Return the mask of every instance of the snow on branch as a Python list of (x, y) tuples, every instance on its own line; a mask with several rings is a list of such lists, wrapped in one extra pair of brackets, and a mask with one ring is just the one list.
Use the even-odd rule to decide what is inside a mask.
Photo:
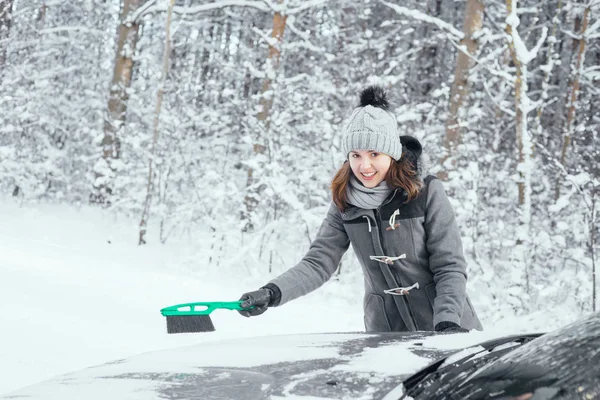
[[(17, 7), (18, 9), (13, 11), (12, 13), (12, 17), (13, 19), (21, 15), (38, 9), (39, 5), (35, 4), (31, 6), (21, 6)], [(44, 2), (45, 7), (49, 8), (53, 8), (56, 6), (61, 6), (65, 3), (64, 2), (63, 0), (58, 0), (54, 1), (48, 1)]]
[(538, 51), (546, 40), (548, 31), (547, 26), (543, 28), (541, 36), (532, 50), (528, 50), (519, 33), (518, 32), (517, 27), (519, 26), (520, 22), (515, 5), (515, 0), (512, 0), (513, 6), (510, 13), (505, 20), (507, 24), (512, 27), (511, 32), (511, 39), (513, 42), (517, 58), (524, 64), (526, 65), (537, 56)]
[(282, 44), (282, 48), (286, 49), (286, 50), (299, 48), (303, 48), (307, 50), (312, 51), (316, 53), (324, 53), (325, 49), (324, 48), (313, 45), (312, 43), (308, 41), (303, 41), (305, 42), (298, 42), (286, 43)]
[(266, 73), (258, 68), (257, 68), (249, 61), (244, 61), (243, 65), (248, 71), (251, 75), (252, 77), (256, 78), (263, 79), (266, 77)]
[(287, 24), (286, 26), (294, 33), (298, 36), (304, 40), (309, 41), (310, 37), (310, 34), (300, 31), (295, 25), (295, 16), (294, 18), (293, 16), (288, 18), (286, 22)]
[(491, 94), (488, 84), (484, 80), (483, 82), (483, 86), (486, 93), (489, 97), (492, 102), (502, 111), (508, 115), (512, 116), (510, 117), (514, 117), (517, 115), (514, 111), (503, 106), (501, 102), (496, 99), (496, 97)]
[(516, 10), (517, 14), (528, 14), (526, 13), (532, 14), (536, 14), (540, 11), (535, 7), (527, 7), (523, 8), (519, 8)]
[(300, 13), (301, 11), (326, 4), (329, 0), (313, 0), (309, 1), (304, 1), (301, 6), (287, 10), (288, 11), (283, 14), (290, 15)]
[(493, 75), (498, 77), (510, 83), (510, 84), (514, 84), (515, 80), (514, 76), (507, 72), (499, 68), (495, 68), (489, 65), (489, 61), (494, 59), (505, 50), (505, 47), (501, 47), (493, 51), (487, 56), (481, 59), (479, 59), (472, 54), (468, 52), (466, 46), (463, 46), (451, 39), (449, 39), (450, 44), (454, 47), (459, 51), (463, 53), (471, 59), (475, 63), (480, 67), (485, 69)]
[(533, 49), (532, 48), (529, 52), (530, 59), (529, 57), (528, 62), (532, 59), (536, 57), (541, 47), (546, 40), (548, 31), (548, 27), (543, 27), (541, 35)]
[[(174, 14), (185, 15), (193, 15), (217, 9), (229, 7), (249, 7), (257, 9), (264, 12), (277, 12), (283, 15), (290, 15), (297, 14), (307, 9), (320, 6), (325, 4), (330, 0), (317, 0), (305, 1), (298, 7), (287, 9), (286, 4), (275, 4), (268, 0), (259, 1), (243, 0), (220, 0), (212, 3), (195, 6), (186, 7), (176, 6), (172, 9)], [(128, 18), (127, 22), (136, 21), (143, 16), (149, 13), (160, 12), (166, 12), (168, 6), (162, 3), (158, 4), (156, 0), (150, 0)]]
[(270, 46), (274, 47), (278, 47), (279, 43), (277, 38), (273, 37), (268, 34), (265, 33), (258, 28), (253, 26), (252, 31), (255, 33), (260, 37)]
[[(263, 1), (230, 0), (224, 1), (218, 1), (218, 2), (191, 7), (175, 7), (173, 11), (177, 14), (186, 14), (190, 15), (208, 11), (220, 8), (231, 7), (248, 7), (255, 8), (267, 12), (271, 11), (271, 8), (267, 6)], [(166, 11), (166, 7), (164, 7)]]
[(42, 29), (38, 31), (39, 34), (43, 34), (63, 32), (73, 31), (80, 32), (88, 33), (98, 35), (103, 35), (106, 33), (103, 31), (98, 29), (94, 29), (84, 26), (57, 26), (59, 27), (48, 28)]
[(412, 18), (416, 20), (433, 24), (437, 26), (437, 27), (453, 36), (458, 40), (464, 39), (464, 33), (457, 29), (452, 25), (438, 18), (430, 16), (422, 12), (417, 10), (413, 10), (394, 4), (382, 1), (382, 3), (395, 11), (399, 14), (408, 17)]
[(325, 49), (313, 44), (310, 40), (310, 34), (300, 31), (295, 25), (295, 19), (293, 15), (287, 18), (287, 23), (286, 27), (292, 32), (301, 38), (304, 42), (299, 44), (299, 43), (287, 44), (283, 44), (282, 48), (283, 47), (287, 49), (294, 47), (302, 47), (315, 52), (322, 53), (326, 50)]
[(584, 34), (584, 38), (589, 40), (590, 39), (596, 38), (600, 36), (600, 19), (597, 20), (597, 21), (587, 28), (585, 33)]
[[(173, 8), (173, 13), (183, 15), (192, 15), (226, 7), (249, 7), (258, 9), (265, 12), (269, 12), (273, 9), (263, 1), (235, 0), (222, 0), (211, 3), (188, 7), (177, 6)], [(153, 0), (148, 2), (129, 17), (127, 22), (136, 21), (144, 15), (155, 12), (167, 12), (167, 5), (163, 3), (157, 4), (157, 0)]]

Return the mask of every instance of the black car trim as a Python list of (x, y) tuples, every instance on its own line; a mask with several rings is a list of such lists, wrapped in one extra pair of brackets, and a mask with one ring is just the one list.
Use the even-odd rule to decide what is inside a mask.
[[(431, 374), (437, 371), (444, 362), (450, 357), (464, 350), (463, 349), (440, 359), (436, 361), (404, 380), (403, 385), (406, 393), (412, 390)], [(543, 333), (537, 333), (533, 334), (528, 334), (514, 335), (490, 340), (471, 347), (482, 347), (486, 351), (490, 352), (495, 348), (502, 345), (515, 342), (522, 345), (543, 335)], [(472, 353), (462, 359), (455, 362), (454, 364), (461, 364), (472, 358), (472, 357), (481, 353), (481, 352)]]

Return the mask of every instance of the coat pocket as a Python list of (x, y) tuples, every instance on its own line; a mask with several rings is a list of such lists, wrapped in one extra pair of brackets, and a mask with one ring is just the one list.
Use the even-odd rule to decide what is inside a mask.
[[(466, 327), (472, 330), (471, 326), (477, 319), (474, 308), (468, 296), (466, 296), (461, 317), (461, 326)], [(425, 287), (427, 296), (430, 302), (433, 310), (434, 303), (437, 293), (435, 283), (431, 283)]]
[(384, 300), (382, 296), (374, 294), (369, 294), (364, 307), (364, 321), (366, 332), (391, 332), (391, 326), (385, 311)]

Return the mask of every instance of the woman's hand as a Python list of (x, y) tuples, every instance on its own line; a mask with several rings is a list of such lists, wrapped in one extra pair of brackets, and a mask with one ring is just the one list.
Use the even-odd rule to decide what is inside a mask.
[(459, 325), (453, 322), (445, 321), (438, 323), (435, 327), (435, 331), (441, 333), (447, 334), (454, 333), (467, 333), (470, 331), (467, 329), (463, 328)]
[(247, 310), (239, 310), (238, 312), (242, 315), (246, 317), (257, 316), (263, 314), (267, 310), (272, 297), (272, 293), (270, 289), (266, 288), (262, 288), (255, 291), (245, 293), (241, 296), (240, 301), (242, 301), (241, 306)]

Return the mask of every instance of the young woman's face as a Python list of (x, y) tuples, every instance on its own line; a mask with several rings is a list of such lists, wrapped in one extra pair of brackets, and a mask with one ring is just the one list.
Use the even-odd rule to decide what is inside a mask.
[(353, 173), (365, 187), (370, 188), (375, 187), (384, 180), (393, 159), (388, 155), (370, 150), (354, 150), (349, 153), (349, 162)]

